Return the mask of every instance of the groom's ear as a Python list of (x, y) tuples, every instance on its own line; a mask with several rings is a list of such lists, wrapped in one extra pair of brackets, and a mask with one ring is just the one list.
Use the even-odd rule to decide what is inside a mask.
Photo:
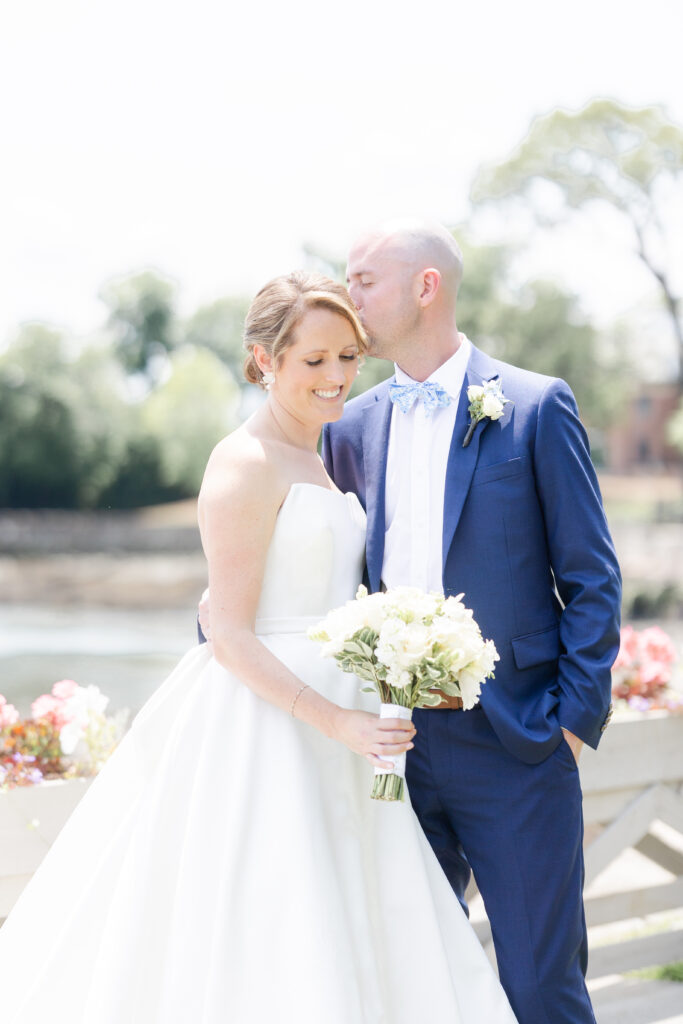
[(441, 281), (441, 275), (438, 269), (434, 268), (428, 268), (421, 272), (419, 285), (420, 289), (419, 300), (421, 306), (425, 307), (431, 304), (435, 297), (439, 289)]

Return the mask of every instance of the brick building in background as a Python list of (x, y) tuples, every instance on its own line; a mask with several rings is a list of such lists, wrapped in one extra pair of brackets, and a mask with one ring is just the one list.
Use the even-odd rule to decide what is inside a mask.
[(605, 440), (605, 460), (607, 470), (616, 473), (627, 473), (650, 470), (663, 470), (674, 471), (683, 468), (683, 454), (667, 442), (668, 423), (679, 405), (681, 395), (678, 386), (675, 382), (662, 383), (643, 383), (636, 394), (629, 401), (623, 415), (607, 430)]

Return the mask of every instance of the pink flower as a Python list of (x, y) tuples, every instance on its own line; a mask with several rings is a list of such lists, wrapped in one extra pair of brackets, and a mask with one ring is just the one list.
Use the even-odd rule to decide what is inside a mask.
[(622, 630), (620, 651), (613, 667), (613, 692), (618, 698), (626, 699), (632, 696), (653, 699), (666, 689), (671, 679), (672, 666), (676, 659), (676, 651), (668, 635), (658, 627), (651, 627), (639, 632), (628, 626)]
[(19, 717), (18, 711), (12, 704), (8, 704), (5, 697), (0, 694), (0, 728), (4, 728), (15, 724)]
[(34, 701), (31, 706), (32, 715), (35, 720), (43, 718), (47, 719), (57, 728), (61, 729), (70, 719), (63, 700), (50, 694), (43, 694)]
[(621, 642), (619, 652), (613, 667), (614, 669), (629, 668), (637, 657), (639, 644), (638, 639), (638, 635), (632, 626), (625, 626), (621, 631)]
[(657, 626), (643, 630), (640, 635), (639, 642), (642, 657), (666, 665), (672, 665), (676, 659), (676, 651), (668, 635)]
[(78, 689), (78, 685), (72, 680), (62, 680), (53, 685), (51, 693), (56, 697), (62, 700), (66, 700), (73, 696)]

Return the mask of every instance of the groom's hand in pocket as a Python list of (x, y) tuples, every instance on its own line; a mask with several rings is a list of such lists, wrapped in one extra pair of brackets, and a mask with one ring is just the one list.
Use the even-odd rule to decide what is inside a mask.
[(573, 733), (563, 727), (562, 726), (562, 731), (567, 742), (577, 763), (578, 764), (582, 748), (583, 748), (583, 741)]

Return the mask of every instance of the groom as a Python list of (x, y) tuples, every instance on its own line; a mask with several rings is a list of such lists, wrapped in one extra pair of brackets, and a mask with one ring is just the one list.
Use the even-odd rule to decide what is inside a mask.
[[(447, 229), (417, 223), (365, 234), (354, 246), (348, 260), (348, 287), (370, 340), (370, 354), (396, 363), (396, 376), (348, 403), (341, 420), (324, 428), (323, 455), (327, 469), (341, 491), (355, 491), (368, 513), (367, 569), (371, 590), (403, 584), (463, 595), (486, 637), (494, 639), (500, 658), (494, 677), (483, 687), (480, 707), (467, 713), (452, 705), (415, 711), (415, 747), (406, 761), (410, 798), (427, 836), (461, 903), (472, 868), (489, 914), (501, 980), (520, 1024), (595, 1024), (584, 980), (587, 957), (583, 908), (582, 803), (577, 761), (583, 742), (595, 748), (611, 716), (609, 672), (619, 645), (620, 576), (585, 435), (570, 388), (563, 382), (506, 365), (476, 349), (456, 327), (456, 298), (462, 274), (462, 253)], [(467, 388), (486, 384), (501, 397), (484, 402), (484, 416), (472, 427)]]

